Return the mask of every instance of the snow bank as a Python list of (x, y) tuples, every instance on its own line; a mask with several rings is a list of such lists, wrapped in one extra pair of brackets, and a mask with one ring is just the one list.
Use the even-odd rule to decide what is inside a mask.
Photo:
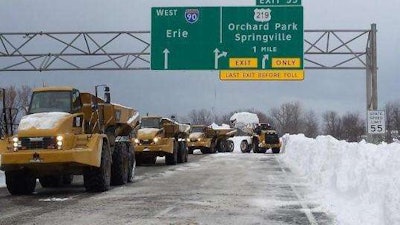
[(51, 129), (55, 127), (58, 121), (59, 122), (62, 118), (66, 118), (70, 115), (69, 113), (59, 112), (48, 112), (46, 113), (38, 113), (24, 116), (21, 120), (19, 125), (18, 130), (25, 130), (33, 128), (40, 129)]
[(400, 144), (396, 143), (390, 144), (383, 143), (379, 145), (369, 144), (363, 141), (359, 143), (348, 143), (344, 141), (339, 141), (330, 136), (320, 136), (315, 139), (311, 139), (307, 138), (303, 135), (285, 135), (283, 138), (284, 145), (283, 152), (280, 156), (281, 159), (304, 176), (315, 185), (324, 200), (326, 207), (330, 208), (333, 213), (337, 215), (338, 224), (352, 225), (361, 224), (377, 225), (386, 224), (400, 224), (400, 179), (399, 175), (400, 167)]

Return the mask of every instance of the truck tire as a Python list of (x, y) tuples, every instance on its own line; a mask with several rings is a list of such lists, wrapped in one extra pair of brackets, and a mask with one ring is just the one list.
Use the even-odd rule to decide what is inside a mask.
[(43, 188), (49, 188), (62, 187), (63, 185), (63, 176), (61, 175), (51, 175), (47, 176), (39, 177), (39, 182)]
[(185, 156), (185, 149), (184, 142), (180, 142), (182, 141), (178, 142), (178, 150), (177, 163), (183, 163), (185, 159), (184, 160)]
[(207, 154), (211, 153), (211, 150), (209, 148), (203, 147), (204, 148), (200, 148), (200, 150), (202, 153), (203, 154)]
[(185, 142), (184, 141), (184, 145), (185, 153), (184, 162), (188, 162), (188, 153), (189, 155), (188, 150), (187, 143)]
[(228, 140), (227, 143), (227, 148), (228, 146), (227, 151), (229, 152), (233, 152), (234, 150), (234, 142), (230, 140)]
[(86, 191), (91, 192), (102, 192), (106, 191), (110, 188), (111, 174), (111, 156), (109, 147), (107, 142), (103, 141), (102, 147), (101, 158), (101, 162), (100, 167), (90, 167), (84, 170), (84, 185), (86, 189)]
[(281, 153), (280, 152), (280, 148), (272, 148), (272, 152), (275, 154)]
[(71, 185), (73, 181), (74, 175), (70, 174), (67, 174), (62, 176), (63, 184), (64, 185)]
[(128, 146), (123, 142), (116, 142), (112, 156), (111, 178), (111, 185), (122, 185), (127, 183), (128, 179), (129, 161)]
[(166, 165), (176, 165), (178, 160), (178, 147), (179, 147), (177, 142), (175, 140), (174, 142), (173, 153), (168, 153), (165, 157), (165, 161)]
[(30, 175), (25, 171), (7, 171), (5, 172), (6, 184), (7, 188), (10, 194), (15, 195), (24, 195), (31, 194), (34, 192), (36, 185), (36, 178), (35, 178)]
[(226, 151), (228, 147), (227, 146), (227, 141), (225, 140), (220, 140), (218, 144), (218, 152), (224, 152)]
[(242, 153), (248, 153), (249, 145), (247, 141), (248, 140), (242, 140), (240, 144), (240, 148)]
[(259, 148), (258, 144), (259, 146), (259, 142), (258, 138), (254, 138), (253, 141), (252, 148), (253, 146), (253, 153), (259, 153)]
[(193, 147), (189, 147), (188, 150), (188, 154), (193, 154), (194, 148)]
[(150, 155), (148, 156), (143, 156), (142, 159), (142, 164), (149, 165), (154, 165), (156, 164), (157, 156)]

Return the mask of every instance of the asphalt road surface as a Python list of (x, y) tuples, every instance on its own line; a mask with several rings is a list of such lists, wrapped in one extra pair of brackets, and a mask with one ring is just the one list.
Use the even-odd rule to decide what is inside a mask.
[(210, 155), (189, 155), (189, 163), (172, 166), (165, 166), (162, 160), (157, 160), (157, 165), (137, 167), (135, 181), (127, 185), (115, 187), (105, 193), (86, 193), (84, 189), (81, 176), (75, 176), (73, 185), (67, 187), (54, 189), (48, 188), (42, 188), (38, 185), (35, 194), (27, 196), (11, 196), (4, 187), (0, 189), (0, 224), (49, 224), (53, 225), (76, 224), (100, 225), (105, 224), (252, 224), (266, 224), (270, 225), (281, 224), (335, 224), (334, 216), (319, 205), (306, 181), (296, 175), (279, 160), (279, 156), (268, 154), (219, 153)]

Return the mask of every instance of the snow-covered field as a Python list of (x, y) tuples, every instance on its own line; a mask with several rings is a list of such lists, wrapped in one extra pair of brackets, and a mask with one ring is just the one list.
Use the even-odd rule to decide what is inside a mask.
[[(400, 143), (387, 144), (383, 143), (378, 145), (370, 144), (363, 141), (359, 143), (350, 143), (343, 141), (339, 141), (330, 136), (320, 136), (315, 139), (306, 138), (302, 135), (284, 135), (282, 139), (284, 144), (281, 154), (277, 155), (279, 159), (300, 175), (306, 177), (315, 188), (315, 193), (319, 198), (322, 204), (337, 216), (337, 222), (341, 225), (355, 225), (362, 224), (367, 225), (400, 224), (400, 178), (399, 174), (400, 168)], [(239, 144), (242, 138), (234, 136), (235, 148), (235, 153), (240, 153)], [(5, 186), (4, 174), (0, 171), (0, 186)]]

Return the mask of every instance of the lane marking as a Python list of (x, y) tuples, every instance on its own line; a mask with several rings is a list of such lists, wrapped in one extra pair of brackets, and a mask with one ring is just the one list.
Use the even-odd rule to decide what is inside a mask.
[[(298, 202), (301, 206), (305, 214), (311, 225), (318, 225), (318, 224), (310, 209), (304, 201), (304, 200), (300, 195), (299, 193), (292, 184), (288, 182), (292, 191), (294, 192), (298, 200)], [(283, 168), (281, 163), (279, 159), (275, 154), (274, 156), (276, 160), (277, 160), (282, 172), (286, 175), (288, 175), (288, 174), (284, 168)]]
[(170, 206), (172, 207), (169, 207), (161, 211), (157, 214), (156, 213), (155, 217), (162, 217), (171, 211), (176, 207), (174, 206)]

